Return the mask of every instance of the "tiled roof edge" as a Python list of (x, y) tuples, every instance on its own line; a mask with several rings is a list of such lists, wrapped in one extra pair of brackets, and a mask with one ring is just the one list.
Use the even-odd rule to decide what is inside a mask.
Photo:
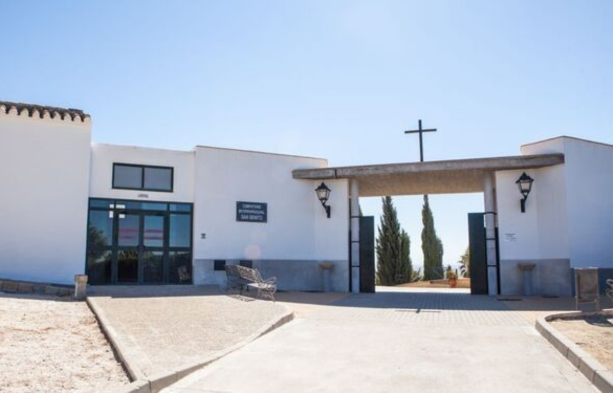
[(79, 109), (54, 107), (4, 101), (0, 101), (0, 115), (7, 115), (26, 116), (32, 118), (48, 119), (58, 121), (69, 121), (74, 122), (89, 123), (91, 119), (90, 115)]

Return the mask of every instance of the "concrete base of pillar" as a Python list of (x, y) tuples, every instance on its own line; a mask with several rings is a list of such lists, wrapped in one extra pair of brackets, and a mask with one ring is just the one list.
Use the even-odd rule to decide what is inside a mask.
[(497, 270), (496, 266), (489, 266), (487, 271), (488, 275), (488, 295), (491, 296), (497, 296), (498, 294), (498, 277)]
[(331, 292), (332, 290), (331, 275), (332, 270), (334, 267), (334, 265), (330, 263), (323, 262), (318, 265), (321, 270), (322, 270), (323, 286), (323, 291), (326, 292)]
[(532, 263), (536, 265), (534, 269), (531, 273), (532, 289), (532, 294), (536, 296), (558, 296), (562, 297), (571, 296), (571, 272), (569, 259), (538, 259), (534, 260), (500, 260), (501, 290), (501, 294), (506, 295), (521, 295), (524, 293), (522, 272), (519, 268), (519, 264)]
[(355, 293), (359, 293), (360, 291), (360, 268), (358, 267), (353, 267), (352, 270), (352, 290), (351, 292)]

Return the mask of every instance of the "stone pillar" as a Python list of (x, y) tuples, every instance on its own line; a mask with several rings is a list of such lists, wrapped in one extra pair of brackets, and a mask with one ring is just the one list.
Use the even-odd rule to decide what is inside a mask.
[(360, 293), (360, 223), (359, 200), (359, 186), (357, 180), (350, 180), (350, 224), (351, 236), (350, 240), (351, 276), (351, 292), (356, 293)]
[(88, 277), (87, 275), (75, 275), (74, 279), (75, 283), (75, 291), (74, 296), (75, 300), (84, 300), (86, 296), (86, 293)]
[(487, 273), (488, 281), (488, 294), (495, 297), (498, 293), (498, 263), (496, 249), (496, 233), (497, 219), (495, 187), (495, 178), (493, 172), (487, 172), (484, 177), (484, 186), (485, 226)]

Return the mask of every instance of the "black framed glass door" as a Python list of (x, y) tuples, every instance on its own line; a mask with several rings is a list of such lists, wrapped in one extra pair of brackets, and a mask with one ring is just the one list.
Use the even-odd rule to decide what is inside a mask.
[(115, 233), (117, 234), (117, 257), (113, 262), (113, 270), (117, 271), (116, 282), (122, 284), (139, 283), (139, 258), (141, 247), (142, 228), (141, 221), (141, 216), (137, 214), (127, 214), (119, 210), (114, 216), (114, 224), (117, 229)]
[(141, 272), (142, 282), (152, 284), (165, 282), (164, 265), (164, 251), (167, 244), (167, 240), (168, 216), (158, 214), (156, 215), (146, 215), (142, 216), (143, 224), (143, 238), (140, 256)]
[(192, 204), (186, 204), (90, 199), (86, 270), (91, 284), (190, 284), (192, 265)]

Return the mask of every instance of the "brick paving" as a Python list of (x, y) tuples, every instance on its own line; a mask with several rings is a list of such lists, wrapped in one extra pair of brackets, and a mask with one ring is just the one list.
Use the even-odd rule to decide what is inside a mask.
[(417, 289), (410, 289), (401, 291), (385, 291), (374, 294), (358, 294), (335, 302), (332, 307), (323, 308), (310, 318), (315, 319), (336, 319), (341, 318), (346, 321), (365, 321), (369, 320), (423, 324), (430, 325), (483, 326), (525, 326), (529, 323), (519, 313), (513, 312), (504, 302), (498, 301), (495, 297), (485, 296), (475, 296), (467, 293), (447, 292), (440, 291), (435, 293)]
[[(380, 293), (343, 296), (328, 302), (320, 295), (313, 306), (290, 323), (189, 376), (167, 389), (165, 393), (222, 392), (228, 393), (271, 392), (367, 392), (371, 393), (399, 391), (434, 392), (448, 391), (469, 393), (490, 392), (528, 393), (547, 392), (565, 393), (596, 392), (595, 388), (535, 330), (530, 316), (535, 312), (528, 299), (522, 311), (512, 310), (507, 302), (485, 296), (471, 296), (461, 291), (432, 291), (416, 289), (379, 288)], [(294, 305), (303, 310), (307, 295)], [(283, 301), (292, 306), (292, 296), (288, 295)], [(538, 307), (546, 308), (545, 302)]]

